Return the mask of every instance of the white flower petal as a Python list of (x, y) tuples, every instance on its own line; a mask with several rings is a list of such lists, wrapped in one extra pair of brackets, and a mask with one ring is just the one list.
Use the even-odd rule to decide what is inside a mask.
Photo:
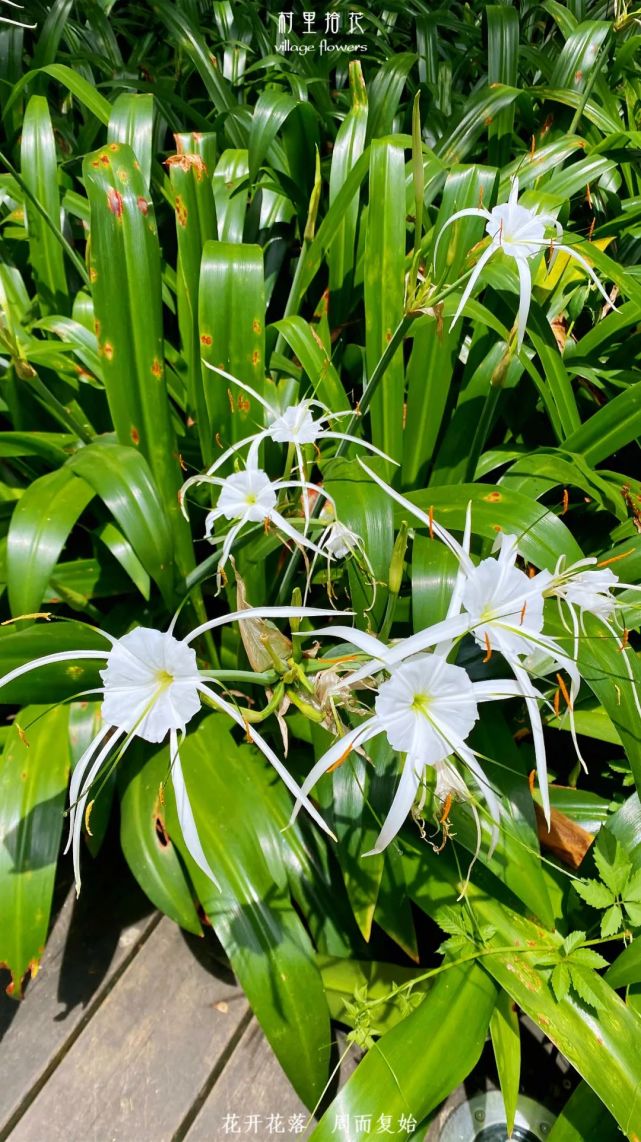
[(171, 776), (176, 802), (177, 815), (182, 835), (187, 849), (194, 862), (213, 883), (220, 890), (220, 885), (209, 863), (202, 847), (191, 804), (189, 800), (180, 758), (177, 732), (172, 730), (170, 736)]
[(368, 856), (382, 853), (399, 832), (413, 805), (420, 783), (424, 769), (423, 761), (409, 754), (405, 762), (392, 804), (373, 848), (363, 855)]

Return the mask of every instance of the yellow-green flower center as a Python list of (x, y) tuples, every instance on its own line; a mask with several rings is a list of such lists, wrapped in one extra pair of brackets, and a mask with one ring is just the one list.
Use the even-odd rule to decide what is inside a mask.
[(431, 703), (431, 700), (429, 695), (425, 693), (418, 693), (414, 695), (410, 708), (412, 711), (427, 716), (428, 710)]

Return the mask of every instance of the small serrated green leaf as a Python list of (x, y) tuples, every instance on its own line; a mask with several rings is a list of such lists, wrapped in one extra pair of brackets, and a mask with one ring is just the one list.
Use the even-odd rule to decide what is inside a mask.
[(630, 876), (622, 894), (625, 903), (633, 902), (637, 902), (641, 903), (641, 867)]
[(631, 871), (631, 866), (618, 842), (611, 834), (604, 830), (600, 836), (594, 851), (594, 859), (602, 879), (616, 897), (620, 895)]
[(562, 946), (562, 951), (565, 956), (569, 957), (578, 946), (586, 940), (586, 932), (577, 930), (570, 933), (568, 935), (563, 941)]
[(571, 957), (571, 962), (572, 966), (576, 964), (582, 967), (598, 970), (608, 966), (608, 961), (599, 953), (590, 948), (577, 948), (573, 953)]
[(586, 880), (582, 881), (575, 881), (573, 887), (580, 897), (589, 905), (594, 908), (607, 908), (614, 903), (615, 897), (607, 885), (600, 881), (594, 880)]
[(571, 981), (570, 969), (566, 963), (560, 963), (554, 968), (550, 981), (557, 1001), (561, 1002), (568, 993)]
[(622, 911), (620, 905), (615, 904), (603, 914), (601, 921), (601, 936), (606, 937), (611, 936), (618, 932), (622, 923)]
[(641, 925), (641, 904), (639, 903), (626, 900), (624, 903), (625, 911), (632, 925), (637, 926)]
[(603, 1001), (594, 988), (594, 978), (592, 973), (589, 969), (582, 967), (573, 965), (570, 969), (572, 988), (584, 1002), (593, 1008), (598, 1009), (603, 1006)]

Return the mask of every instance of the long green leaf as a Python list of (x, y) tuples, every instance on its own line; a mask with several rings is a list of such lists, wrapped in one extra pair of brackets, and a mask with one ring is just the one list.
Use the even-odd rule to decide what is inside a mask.
[(181, 749), (182, 764), (203, 847), (223, 889), (219, 892), (184, 853), (172, 799), (168, 796), (167, 817), (170, 835), (183, 853), (198, 894), (271, 1045), (301, 1098), (312, 1108), (326, 1083), (329, 1052), (329, 1020), (320, 977), (306, 932), (290, 904), (286, 890), (286, 876), (273, 824), (266, 820), (266, 806), (257, 795), (244, 761), (245, 747), (236, 746), (222, 717), (214, 715), (207, 717), (194, 733), (190, 733)]
[[(369, 202), (364, 260), (365, 325), (367, 373), (371, 376), (402, 318), (404, 310), (405, 209), (405, 163), (403, 147), (394, 140), (374, 140), (371, 147)], [(373, 398), (371, 406), (372, 442), (396, 461), (400, 461), (403, 451), (403, 419), (404, 373), (402, 352), (399, 348)]]
[(73, 526), (94, 495), (92, 487), (83, 480), (75, 477), (69, 468), (62, 468), (36, 480), (26, 489), (13, 514), (9, 529), (7, 549), (7, 570), (10, 602), (13, 615), (27, 614), (39, 609), (52, 573)]
[(119, 767), (120, 805), (120, 839), (124, 855), (135, 878), (154, 905), (185, 929), (200, 936), (202, 931), (191, 889), (179, 858), (165, 826), (164, 789), (170, 775), (169, 761), (166, 749), (157, 750), (149, 756), (140, 743), (135, 743), (129, 750), (123, 766)]
[(104, 361), (104, 376), (109, 405), (120, 442), (140, 450), (148, 461), (172, 529), (177, 565), (183, 575), (193, 566), (193, 553), (187, 525), (180, 513), (177, 495), (181, 480), (166, 385), (164, 365), (159, 246), (153, 210), (137, 160), (127, 145), (113, 143), (87, 156), (83, 167), (91, 208), (92, 288), (99, 345)]
[(170, 525), (145, 459), (134, 448), (113, 444), (95, 444), (81, 450), (69, 462), (65, 470), (81, 478), (83, 486), (89, 486), (104, 502), (121, 528), (144, 567), (157, 583), (166, 596), (170, 597), (172, 580), (172, 546)]
[(28, 103), (22, 128), (21, 155), (21, 172), (26, 184), (50, 222), (49, 227), (41, 214), (28, 199), (25, 204), (30, 247), (30, 258), (39, 293), (43, 313), (64, 313), (68, 307), (68, 294), (62, 246), (50, 229), (60, 230), (60, 205), (58, 189), (56, 149), (54, 135), (46, 99), (40, 96), (32, 96)]
[(264, 271), (262, 250), (257, 245), (210, 241), (205, 245), (202, 258), (199, 291), (199, 330), (203, 367), (202, 384), (213, 438), (226, 446), (251, 434), (262, 419), (262, 411), (245, 391), (206, 367), (207, 362), (223, 369), (262, 395), (264, 387), (265, 321)]
[(69, 766), (69, 751), (67, 731), (68, 711), (65, 707), (49, 710), (45, 707), (31, 706), (21, 711), (17, 720), (24, 734), (13, 728), (0, 761), (0, 950), (0, 962), (12, 973), (7, 992), (17, 998), (21, 996), (24, 974), (35, 975), (47, 935), (59, 845), (63, 823), (63, 811)]
[[(398, 1122), (401, 1115), (420, 1123), (458, 1084), (469, 1072), (480, 1056), (497, 993), (490, 978), (477, 965), (466, 965), (445, 974), (433, 986), (418, 1008), (384, 1035), (369, 1051), (312, 1134), (313, 1142), (324, 1142), (335, 1137), (335, 1126), (338, 1114), (348, 1126), (343, 1135), (351, 1141), (362, 1137), (357, 1124), (359, 1115), (371, 1115), (374, 1121), (383, 1114)], [(452, 1042), (457, 1043), (457, 1050), (452, 1050)]]

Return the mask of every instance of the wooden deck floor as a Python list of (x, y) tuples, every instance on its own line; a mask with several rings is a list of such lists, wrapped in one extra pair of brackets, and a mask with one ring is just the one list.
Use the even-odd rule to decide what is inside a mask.
[(238, 1115), (237, 1125), (245, 1137), (273, 1137), (275, 1114), (287, 1137), (306, 1137), (301, 1127), (308, 1115), (272, 1054), (238, 986), (216, 959), (214, 943), (186, 936), (171, 922), (153, 911), (131, 883), (124, 892), (121, 870), (106, 884), (103, 873), (89, 873), (79, 902), (71, 889), (64, 894), (38, 974), (20, 1004), (0, 993), (0, 1142), (168, 1142), (200, 1142), (230, 1135), (228, 1115)]

